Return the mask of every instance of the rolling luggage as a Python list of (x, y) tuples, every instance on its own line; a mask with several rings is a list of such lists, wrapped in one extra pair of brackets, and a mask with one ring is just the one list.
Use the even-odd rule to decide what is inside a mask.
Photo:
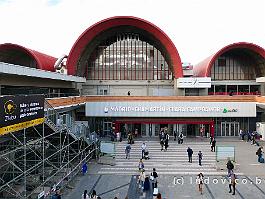
[(260, 163), (264, 163), (264, 158), (262, 156), (260, 159)]

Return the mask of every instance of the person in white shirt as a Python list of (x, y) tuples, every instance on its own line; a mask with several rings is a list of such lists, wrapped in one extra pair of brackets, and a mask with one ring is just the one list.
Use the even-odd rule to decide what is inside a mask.
[(144, 152), (145, 152), (147, 147), (145, 143), (143, 143), (141, 147), (142, 153), (142, 159), (144, 156)]

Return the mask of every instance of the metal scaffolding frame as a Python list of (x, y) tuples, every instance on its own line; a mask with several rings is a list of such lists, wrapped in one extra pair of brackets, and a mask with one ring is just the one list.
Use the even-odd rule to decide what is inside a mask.
[(76, 136), (72, 130), (72, 129), (63, 125), (61, 126), (56, 125), (56, 120), (58, 119), (59, 115), (53, 107), (45, 100), (45, 123), (16, 132), (7, 134), (0, 137), (0, 198), (18, 198), (22, 199), (33, 198), (38, 198), (38, 194), (45, 193), (45, 197), (51, 194), (52, 190), (64, 188), (73, 178), (76, 174), (80, 173), (83, 162), (88, 161), (97, 153), (98, 148), (96, 142), (87, 138), (87, 135)]

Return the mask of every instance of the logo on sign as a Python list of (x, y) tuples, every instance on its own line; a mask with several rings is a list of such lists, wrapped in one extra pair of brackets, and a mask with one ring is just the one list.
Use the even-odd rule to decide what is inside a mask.
[(238, 109), (230, 109), (224, 108), (223, 111), (223, 113), (234, 112), (238, 112)]
[(108, 107), (105, 107), (104, 110), (105, 113), (108, 113)]
[(4, 105), (5, 113), (9, 115), (13, 114), (16, 108), (16, 104), (11, 100), (8, 100), (7, 103), (6, 101)]

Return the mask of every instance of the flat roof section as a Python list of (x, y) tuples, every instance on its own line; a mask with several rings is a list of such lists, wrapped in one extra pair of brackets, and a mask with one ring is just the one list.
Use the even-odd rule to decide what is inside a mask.
[(86, 81), (86, 79), (81, 77), (62, 74), (54, 72), (46, 71), (38, 69), (32, 68), (16, 65), (0, 62), (0, 73), (14, 75), (22, 76), (35, 77), (47, 79), (59, 80), (64, 81), (80, 83), (85, 83)]
[(48, 102), (54, 107), (60, 107), (74, 105), (79, 105), (86, 102), (97, 102), (119, 101), (178, 101), (189, 102), (187, 101), (194, 102), (254, 102), (265, 103), (265, 97), (257, 96), (76, 96), (78, 97), (73, 97), (57, 98), (47, 99)]

